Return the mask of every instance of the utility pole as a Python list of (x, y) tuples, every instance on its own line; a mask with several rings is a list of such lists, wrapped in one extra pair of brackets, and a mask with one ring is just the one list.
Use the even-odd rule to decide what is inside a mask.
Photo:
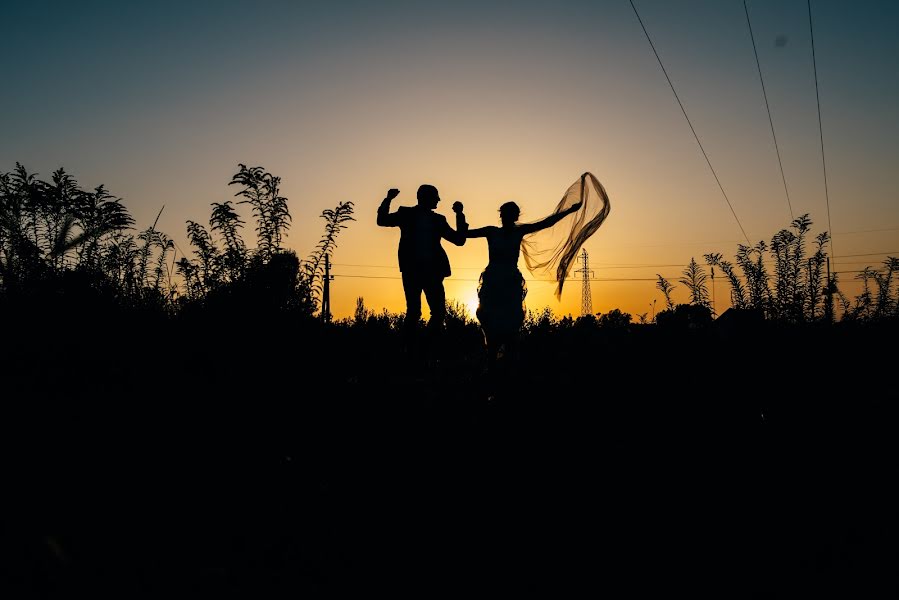
[[(812, 280), (813, 263), (813, 259), (810, 257), (808, 260), (808, 281), (811, 282)], [(816, 308), (814, 303), (810, 303), (810, 313), (809, 317), (812, 322), (815, 318), (815, 308)]]
[(330, 281), (334, 278), (330, 274), (329, 254), (325, 254), (325, 265), (323, 281), (323, 286), (321, 312), (322, 321), (326, 323), (331, 321), (330, 292)]
[(825, 287), (825, 304), (824, 309), (826, 322), (830, 325), (833, 321), (833, 296), (834, 290), (831, 284), (830, 257), (827, 257), (827, 283)]
[(592, 301), (590, 283), (590, 279), (593, 275), (593, 272), (589, 270), (588, 259), (588, 252), (583, 248), (579, 258), (583, 263), (583, 268), (577, 270), (576, 273), (582, 273), (582, 305), (581, 312), (582, 316), (593, 315), (592, 305)]

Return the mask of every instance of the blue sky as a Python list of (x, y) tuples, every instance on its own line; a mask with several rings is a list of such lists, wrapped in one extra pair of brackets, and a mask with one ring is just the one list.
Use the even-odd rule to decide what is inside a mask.
[[(494, 224), (498, 205), (513, 198), (523, 206), (523, 218), (542, 216), (585, 169), (595, 173), (610, 192), (613, 209), (608, 222), (587, 244), (600, 278), (647, 279), (680, 271), (654, 265), (681, 264), (712, 250), (730, 257), (743, 237), (657, 62), (628, 0), (595, 2), (455, 3), (149, 2), (6, 2), (0, 48), (5, 84), (0, 99), (0, 169), (11, 170), (17, 160), (43, 177), (63, 166), (87, 188), (106, 183), (144, 228), (165, 205), (159, 226), (186, 252), (185, 220), (208, 220), (210, 204), (232, 196), (227, 184), (238, 163), (259, 164), (281, 177), (294, 221), (287, 244), (306, 256), (321, 235), (320, 211), (347, 200), (355, 202), (357, 222), (341, 235), (335, 261), (334, 312), (349, 314), (359, 294), (374, 308), (402, 309), (399, 280), (371, 278), (395, 276), (395, 232), (374, 227), (374, 210), (388, 187), (404, 190), (397, 204), (409, 203), (419, 183), (437, 183), (445, 200), (463, 200), (472, 225)], [(816, 232), (826, 228), (828, 196), (835, 251), (847, 272), (862, 267), (849, 258), (877, 265), (884, 257), (876, 253), (898, 251), (899, 77), (899, 3), (811, 1), (822, 126), (818, 118), (806, 1), (747, 2), (794, 214), (811, 213)], [(742, 226), (753, 240), (768, 239), (790, 219), (742, 1), (634, 1)], [(594, 289), (598, 311), (618, 306), (637, 314), (658, 294), (651, 282), (599, 281)], [(447, 291), (468, 303), (487, 250), (471, 242), (451, 253), (458, 279)], [(534, 283), (530, 301), (550, 303), (551, 286)], [(569, 291), (558, 311), (576, 310), (578, 290)], [(828, 180), (825, 197), (820, 137), (823, 133)]]

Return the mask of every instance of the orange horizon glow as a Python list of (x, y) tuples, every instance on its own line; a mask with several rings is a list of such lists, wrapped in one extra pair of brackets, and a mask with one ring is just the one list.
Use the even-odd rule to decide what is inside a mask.
[[(461, 200), (471, 227), (499, 224), (498, 206), (512, 199), (521, 206), (523, 223), (548, 215), (571, 183), (588, 170), (606, 187), (611, 203), (610, 217), (584, 246), (590, 256), (592, 312), (659, 313), (665, 302), (655, 283), (659, 273), (675, 285), (674, 300), (687, 302), (686, 289), (677, 281), (689, 260), (715, 251), (732, 261), (740, 243), (766, 241), (805, 212), (813, 219), (812, 236), (831, 229), (840, 286), (851, 300), (861, 289), (855, 277), (864, 266), (879, 267), (888, 254), (899, 256), (899, 133), (897, 116), (899, 39), (894, 33), (899, 7), (883, 2), (875, 20), (867, 9), (826, 4), (815, 8), (815, 71), (812, 64), (806, 3), (769, 3), (751, 7), (758, 65), (741, 3), (641, 3), (641, 16), (683, 106), (683, 112), (628, 2), (563, 2), (541, 5), (444, 4), (440, 5), (275, 3), (266, 8), (267, 29), (248, 29), (242, 11), (185, 6), (173, 20), (169, 11), (131, 5), (113, 10), (62, 4), (51, 11), (37, 3), (17, 3), (6, 13), (17, 25), (0, 42), (5, 56), (16, 57), (16, 85), (8, 87), (0, 117), (0, 171), (11, 171), (17, 161), (43, 179), (62, 166), (87, 190), (101, 184), (124, 202), (140, 231), (153, 223), (175, 242), (179, 257), (192, 257), (185, 222), (208, 223), (212, 203), (235, 199), (229, 182), (239, 163), (261, 167), (278, 177), (293, 220), (282, 245), (308, 257), (323, 234), (322, 211), (351, 200), (356, 218), (336, 238), (330, 295), (333, 318), (351, 318), (359, 296), (371, 310), (405, 311), (396, 253), (400, 231), (375, 225), (377, 207), (390, 187), (402, 191), (392, 207), (415, 204), (415, 191), (423, 182), (435, 185), (443, 198), (436, 211), (450, 217), (452, 202)], [(474, 309), (478, 276), (487, 263), (486, 241), (473, 238), (460, 248), (444, 243), (454, 274), (445, 283), (447, 297)], [(527, 308), (580, 316), (582, 281), (572, 272), (560, 301), (552, 297), (553, 282), (537, 281), (520, 265), (529, 285)], [(720, 275), (714, 283), (717, 313), (729, 306), (729, 287)], [(254, 219), (241, 209), (247, 246), (255, 246)]]

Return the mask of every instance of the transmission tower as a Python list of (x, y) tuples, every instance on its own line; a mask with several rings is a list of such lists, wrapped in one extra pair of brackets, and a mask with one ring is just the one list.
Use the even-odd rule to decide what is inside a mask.
[(574, 271), (582, 274), (582, 305), (581, 312), (582, 316), (593, 315), (592, 305), (592, 301), (590, 283), (590, 279), (594, 273), (589, 269), (587, 249), (583, 249), (578, 259), (583, 262), (583, 268)]

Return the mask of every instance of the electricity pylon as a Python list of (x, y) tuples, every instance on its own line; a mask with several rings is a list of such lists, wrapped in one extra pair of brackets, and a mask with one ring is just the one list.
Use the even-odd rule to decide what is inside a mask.
[(582, 316), (593, 315), (590, 282), (593, 272), (589, 270), (588, 255), (586, 249), (582, 249), (579, 260), (583, 262), (583, 268), (574, 271), (582, 274), (582, 305), (581, 312)]

